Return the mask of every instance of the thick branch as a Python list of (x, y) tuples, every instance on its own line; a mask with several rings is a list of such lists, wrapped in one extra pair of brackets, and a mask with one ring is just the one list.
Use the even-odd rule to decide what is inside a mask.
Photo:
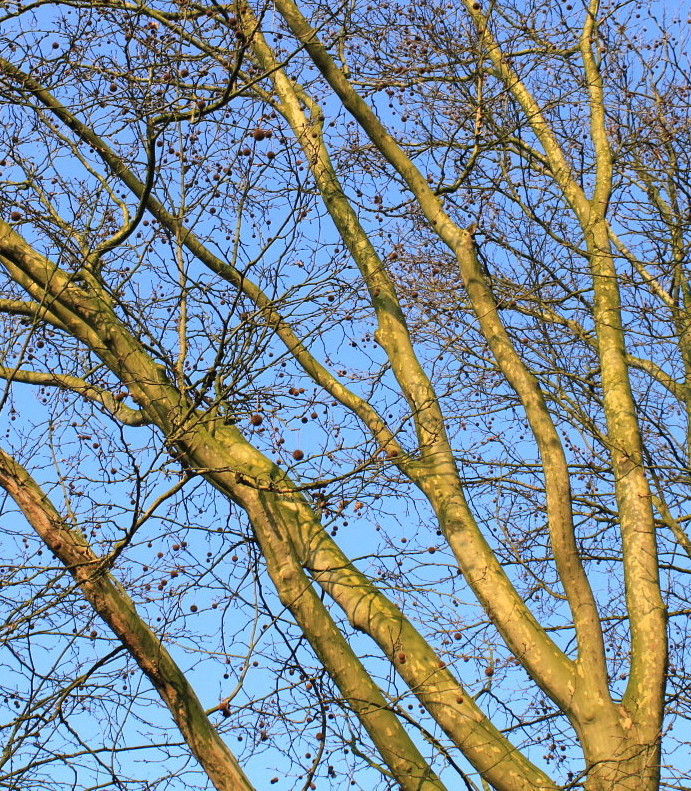
[(102, 570), (102, 562), (92, 551), (81, 536), (62, 519), (47, 497), (25, 469), (0, 449), (0, 484), (14, 500), (30, 524), (46, 545), (71, 573), (87, 600), (122, 643), (161, 696), (192, 752), (218, 791), (251, 791), (252, 785), (206, 715), (200, 702), (185, 676), (157, 637), (139, 616), (133, 603), (121, 587)]
[[(399, 786), (406, 791), (442, 791), (445, 787), (429, 766), (388, 704), (376, 683), (371, 678), (315, 591), (297, 559), (290, 528), (280, 510), (270, 506), (271, 495), (246, 488), (240, 495), (242, 504), (250, 517), (267, 563), (267, 568), (281, 601), (293, 615), (323, 665), (338, 687), (345, 699), (360, 719)], [(224, 476), (214, 476), (220, 483)]]
[(525, 791), (554, 789), (554, 785), (547, 775), (526, 758), (492, 723), (429, 644), (395, 604), (388, 599), (372, 582), (354, 566), (323, 529), (304, 500), (264, 494), (263, 507), (275, 523), (287, 525), (287, 532), (302, 564), (307, 566), (315, 580), (340, 606), (353, 626), (373, 639), (400, 676), (448, 736), (477, 770), (499, 791)]
[[(436, 510), (451, 546), (467, 579), (511, 648), (538, 682), (568, 710), (572, 702), (570, 689), (572, 666), (539, 626), (507, 578), (481, 534), (460, 489), (454, 463), (443, 434), (439, 429), (439, 438), (434, 447), (434, 464), (413, 478), (428, 495)], [(314, 31), (292, 0), (276, 0), (277, 8), (293, 32), (297, 36), (324, 77), (382, 154), (395, 168), (411, 189), (431, 226), (462, 261), (471, 266), (472, 242), (470, 235), (455, 224), (444, 211), (440, 201), (422, 175), (333, 61)], [(427, 396), (429, 404), (436, 405), (431, 387)], [(400, 377), (405, 382), (408, 375), (401, 364)], [(475, 306), (476, 314), (482, 315), (482, 309)], [(584, 602), (588, 591), (579, 598)]]
[(65, 328), (59, 320), (51, 314), (49, 310), (43, 305), (37, 303), (11, 299), (0, 299), (0, 313), (5, 313), (24, 316), (37, 323), (44, 321), (59, 329), (64, 330)]

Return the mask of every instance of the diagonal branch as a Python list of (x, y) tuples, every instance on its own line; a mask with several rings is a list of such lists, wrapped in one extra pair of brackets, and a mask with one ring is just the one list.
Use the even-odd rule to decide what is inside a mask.
[[(521, 398), (541, 450), (548, 489), (551, 493), (549, 519), (554, 551), (564, 585), (568, 588), (575, 621), (584, 643), (594, 643), (594, 649), (582, 652), (582, 661), (591, 666), (589, 677), (597, 675), (603, 688), (606, 675), (599, 619), (590, 587), (581, 566), (574, 540), (570, 504), (570, 488), (562, 448), (536, 381), (529, 373), (512, 346), (498, 316), (491, 293), (484, 282), (471, 235), (453, 222), (426, 180), (368, 105), (353, 88), (292, 0), (277, 0), (276, 7), (331, 87), (377, 148), (409, 186), (431, 227), (456, 255), (476, 314), (500, 368)], [(435, 471), (418, 476), (417, 482), (430, 498), (466, 578), (507, 642), (535, 679), (543, 679), (544, 688), (568, 710), (572, 703), (570, 688), (572, 665), (539, 626), (508, 580), (481, 534), (463, 495), (452, 459), (445, 466), (441, 461), (449, 452), (441, 430), (435, 448)], [(425, 404), (429, 410), (436, 401), (430, 387)], [(400, 375), (404, 382), (408, 377), (402, 364)]]
[(28, 472), (5, 452), (0, 449), (0, 485), (10, 495), (41, 539), (70, 572), (87, 600), (126, 648), (161, 696), (192, 752), (218, 791), (252, 791), (252, 785), (206, 715), (200, 702), (185, 676), (156, 636), (140, 617), (132, 601), (115, 581), (102, 570), (102, 560), (95, 555), (79, 532), (62, 519), (48, 498)]

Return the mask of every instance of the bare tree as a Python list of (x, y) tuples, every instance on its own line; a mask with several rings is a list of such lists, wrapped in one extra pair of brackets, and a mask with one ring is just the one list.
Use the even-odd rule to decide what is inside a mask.
[(217, 789), (343, 787), (617, 790), (683, 788), (690, 700), (687, 668), (691, 353), (689, 342), (689, 99), (686, 20), (666, 17), (662, 6), (446, 3), (325, 5), (278, 0), (271, 5), (7, 0), (3, 5), (0, 262), (3, 270), (3, 413), (9, 418), (0, 459), (0, 485), (5, 489), (3, 594), (4, 788), (177, 788), (208, 782)]

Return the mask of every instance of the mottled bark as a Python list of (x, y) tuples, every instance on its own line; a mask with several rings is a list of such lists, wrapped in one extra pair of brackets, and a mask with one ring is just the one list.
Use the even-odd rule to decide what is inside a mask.
[(10, 495), (39, 537), (72, 575), (86, 599), (123, 645), (158, 692), (194, 756), (218, 791), (250, 791), (254, 788), (214, 726), (209, 720), (194, 690), (159, 638), (142, 620), (129, 596), (107, 571), (107, 558), (100, 558), (95, 555), (79, 532), (62, 519), (48, 498), (24, 468), (0, 449), (0, 486)]

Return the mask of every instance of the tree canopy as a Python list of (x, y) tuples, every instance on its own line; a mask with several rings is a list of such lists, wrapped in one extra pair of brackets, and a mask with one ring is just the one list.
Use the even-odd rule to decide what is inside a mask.
[(691, 387), (689, 20), (658, 3), (356, 2), (195, 3), (190, 0), (4, 0), (0, 6), (0, 199), (2, 486), (3, 720), (2, 787), (8, 789), (349, 788), (635, 791), (686, 787), (689, 739), (689, 467)]

